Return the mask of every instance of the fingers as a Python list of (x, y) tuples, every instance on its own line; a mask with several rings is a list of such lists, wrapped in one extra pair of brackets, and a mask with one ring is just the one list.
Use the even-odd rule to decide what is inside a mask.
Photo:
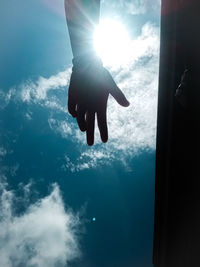
[(86, 131), (86, 127), (85, 112), (86, 114), (85, 108), (81, 107), (83, 106), (77, 105), (77, 122), (79, 127), (81, 131)]
[(110, 73), (107, 70), (107, 78), (109, 89), (109, 91), (110, 93), (121, 106), (128, 107), (130, 104), (128, 100), (127, 100), (125, 96), (119, 88), (113, 79)]
[[(89, 146), (92, 146), (94, 143), (94, 137), (95, 119), (95, 112), (93, 111), (88, 111), (86, 114), (86, 120), (85, 117), (85, 109), (79, 106), (77, 108), (77, 122), (81, 131), (86, 131), (87, 142)], [(103, 143), (107, 142), (108, 138), (108, 132), (106, 114), (106, 106), (100, 109), (97, 113), (97, 118), (98, 126), (101, 138)]]
[(103, 143), (107, 142), (108, 138), (108, 130), (107, 126), (106, 109), (106, 105), (105, 107), (98, 111), (97, 114), (97, 121), (100, 134), (102, 141)]
[(95, 112), (91, 111), (88, 111), (86, 114), (86, 129), (87, 143), (90, 147), (91, 146), (94, 144), (94, 134), (95, 118)]

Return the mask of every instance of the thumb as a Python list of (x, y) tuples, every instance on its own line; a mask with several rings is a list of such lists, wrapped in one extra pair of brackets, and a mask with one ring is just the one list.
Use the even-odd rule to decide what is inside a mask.
[(106, 70), (107, 74), (107, 79), (109, 88), (109, 92), (121, 106), (127, 107), (131, 104), (129, 102), (123, 93), (119, 88), (112, 77), (110, 73)]

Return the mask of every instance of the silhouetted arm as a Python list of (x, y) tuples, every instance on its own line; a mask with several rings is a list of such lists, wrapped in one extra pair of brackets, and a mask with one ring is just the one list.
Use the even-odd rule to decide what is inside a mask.
[(95, 113), (97, 116), (97, 121), (102, 141), (107, 143), (108, 137), (108, 133), (106, 116), (107, 102), (110, 93), (120, 105), (128, 107), (129, 103), (122, 92), (117, 86), (109, 72), (103, 66), (101, 61), (97, 56), (94, 50), (93, 41), (93, 35), (95, 27), (99, 21), (100, 5), (100, 0), (65, 0), (65, 6), (67, 22), (73, 55), (73, 59), (72, 61), (73, 65), (68, 94), (68, 109), (70, 114), (77, 119), (77, 122), (81, 131), (86, 131), (87, 141), (88, 145), (93, 145), (94, 139)]
[(65, 0), (65, 7), (68, 29), (70, 37), (72, 50), (74, 58), (82, 55), (89, 54), (94, 54), (93, 39), (93, 35), (95, 27), (99, 23), (100, 7), (100, 0)]

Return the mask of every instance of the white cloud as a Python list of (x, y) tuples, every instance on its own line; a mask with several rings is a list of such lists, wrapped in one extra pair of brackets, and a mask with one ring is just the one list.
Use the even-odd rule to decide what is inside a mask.
[(135, 15), (136, 14), (142, 14), (146, 13), (147, 7), (147, 3), (148, 5), (149, 0), (140, 0), (134, 1), (127, 0), (123, 1), (120, 1), (122, 6), (122, 8), (123, 6), (125, 10), (126, 9), (128, 13)]
[[(131, 104), (127, 109), (119, 107), (112, 99), (108, 108), (109, 120), (110, 136), (111, 145), (116, 149), (128, 150), (134, 153), (139, 149), (149, 148), (153, 149), (155, 146), (156, 113), (157, 101), (158, 75), (158, 52), (159, 44), (158, 35), (156, 34), (148, 36), (144, 36), (144, 30), (142, 36), (142, 37), (135, 41), (139, 43), (143, 42), (139, 49), (143, 50), (140, 57), (135, 62), (134, 58), (132, 62), (129, 66), (129, 69), (120, 70), (115, 74), (115, 78), (118, 83), (119, 87), (121, 87)], [(128, 74), (131, 69), (131, 75)]]
[[(69, 82), (71, 72), (71, 68), (67, 68), (66, 70), (58, 73), (48, 78), (40, 77), (35, 81), (29, 80), (24, 82), (20, 85), (17, 87), (18, 95), (16, 95), (16, 99), (21, 100), (22, 102), (35, 104), (40, 105), (49, 109), (63, 112), (67, 112), (67, 94), (65, 94), (66, 96), (66, 101), (63, 101), (65, 100), (56, 94), (62, 92), (64, 93)], [(27, 120), (31, 120), (31, 116), (27, 116), (27, 112), (26, 114)], [(65, 103), (63, 106), (63, 102)], [(54, 93), (51, 92), (54, 91)]]
[(69, 138), (70, 135), (71, 137), (73, 130), (73, 124), (68, 122), (67, 120), (65, 121), (60, 121), (53, 118), (49, 118), (48, 122), (51, 129), (60, 134), (64, 138)]
[(115, 1), (109, 0), (111, 1), (105, 0), (103, 0), (102, 3), (102, 8), (107, 7), (110, 9), (112, 9), (111, 8), (115, 10), (115, 13), (120, 13), (124, 15), (124, 13), (126, 13), (134, 15), (138, 15), (145, 14), (148, 12), (152, 11), (156, 12), (156, 13), (160, 11), (161, 0), (123, 0)]
[(70, 73), (71, 73), (70, 69), (67, 69), (66, 71), (60, 72), (56, 75), (54, 75), (48, 78), (41, 77), (40, 76), (36, 82), (31, 81), (27, 81), (27, 82), (22, 84), (21, 87), (21, 97), (24, 102), (28, 101), (41, 100), (45, 100), (47, 96), (47, 93), (51, 90), (56, 90), (62, 88), (67, 85), (70, 77)]
[(106, 165), (111, 163), (111, 159), (112, 160), (116, 157), (110, 153), (112, 151), (105, 151), (107, 150), (103, 148), (99, 148), (98, 150), (95, 148), (91, 148), (93, 149), (83, 151), (78, 158), (77, 158), (75, 162), (72, 161), (68, 155), (65, 155), (65, 159), (63, 165), (62, 164), (62, 169), (66, 170), (70, 169), (72, 172), (81, 171), (87, 169), (95, 168), (98, 165)]
[(159, 11), (160, 9), (160, 0), (124, 0), (126, 1), (121, 1), (121, 3), (129, 14), (137, 15), (140, 14), (144, 14), (151, 10), (151, 9), (155, 11)]
[(10, 88), (6, 94), (3, 90), (0, 90), (0, 109), (4, 109), (9, 103), (11, 99), (15, 96), (16, 92), (15, 88)]
[[(30, 205), (24, 213), (20, 215), (15, 214), (16, 197), (14, 192), (6, 190), (6, 185), (1, 182), (0, 187), (1, 194), (0, 201), (0, 265), (6, 267), (20, 266), (35, 267), (43, 267), (68, 266), (70, 261), (80, 256), (79, 247), (78, 249), (77, 231), (79, 224), (79, 218), (70, 211), (65, 210), (63, 201), (58, 186), (54, 185), (51, 193), (47, 196)], [(28, 190), (25, 186), (25, 193), (27, 196)]]

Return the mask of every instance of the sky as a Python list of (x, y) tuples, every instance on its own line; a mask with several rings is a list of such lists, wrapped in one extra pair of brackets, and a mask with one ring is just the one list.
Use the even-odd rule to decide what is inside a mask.
[[(126, 95), (131, 105), (126, 109), (120, 106), (110, 96), (108, 106), (109, 141), (105, 144), (100, 143), (99, 132), (95, 132), (95, 144), (92, 148), (87, 146), (84, 133), (80, 132), (74, 120), (67, 112), (67, 92), (71, 70), (72, 55), (65, 17), (63, 0), (30, 0), (10, 1), (2, 0), (0, 4), (1, 25), (0, 60), (0, 180), (0, 265), (7, 267), (17, 266), (42, 267), (152, 267), (154, 202), (155, 148), (159, 51), (160, 3), (156, 0), (111, 0), (101, 1), (101, 21), (108, 18), (123, 24), (130, 37), (130, 53), (125, 61), (113, 64), (105, 60), (104, 65), (109, 69), (118, 85)], [(122, 50), (122, 58), (128, 55)]]

